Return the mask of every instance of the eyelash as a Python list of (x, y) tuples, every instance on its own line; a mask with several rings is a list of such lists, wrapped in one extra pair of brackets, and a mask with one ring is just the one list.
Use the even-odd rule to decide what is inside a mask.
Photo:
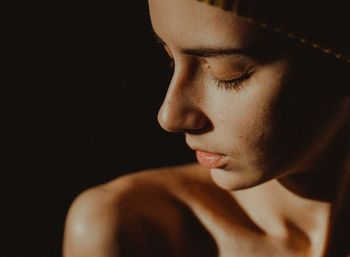
[[(233, 79), (227, 80), (221, 80), (217, 78), (212, 74), (210, 74), (210, 78), (216, 85), (219, 89), (232, 90), (234, 90), (239, 91), (242, 87), (242, 83), (249, 79), (252, 74), (251, 70), (250, 72), (247, 72), (243, 73), (238, 77)], [(173, 59), (171, 58), (169, 62), (169, 66), (172, 70), (175, 66), (175, 63)]]
[(234, 90), (239, 91), (242, 87), (243, 82), (244, 82), (251, 77), (252, 73), (253, 72), (245, 72), (238, 77), (233, 79), (227, 80), (222, 80), (218, 79), (213, 75), (211, 73), (210, 77), (211, 79), (216, 85), (219, 89), (232, 90)]

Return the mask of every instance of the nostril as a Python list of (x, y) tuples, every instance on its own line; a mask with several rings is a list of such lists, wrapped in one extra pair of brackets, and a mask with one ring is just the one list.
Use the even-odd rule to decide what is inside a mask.
[(195, 118), (197, 119), (192, 121), (192, 126), (189, 126), (182, 131), (186, 133), (189, 134), (202, 134), (209, 131), (213, 130), (213, 125), (212, 123), (207, 116), (202, 113), (198, 116)]
[(165, 130), (169, 132), (185, 132), (193, 134), (197, 134), (202, 133), (211, 129), (212, 129), (212, 124), (205, 114), (201, 112), (201, 111), (197, 109), (190, 109), (192, 110), (181, 109), (183, 110), (171, 108), (169, 106), (163, 105), (160, 109), (158, 113), (158, 121), (161, 127)]

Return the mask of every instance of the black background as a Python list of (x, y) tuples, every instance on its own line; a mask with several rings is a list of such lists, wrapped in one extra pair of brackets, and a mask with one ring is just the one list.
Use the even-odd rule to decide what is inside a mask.
[(70, 204), (77, 194), (88, 187), (102, 183), (131, 171), (191, 161), (193, 157), (185, 145), (181, 135), (171, 135), (161, 130), (156, 120), (156, 115), (166, 91), (171, 74), (167, 58), (153, 37), (147, 9), (147, 1), (125, 1), (107, 0), (90, 2), (78, 0), (68, 2), (47, 0), (49, 1), (4, 1), (7, 5), (1, 10), (4, 27), (1, 37), (3, 70), (0, 87), (1, 147), (3, 151), (1, 165), (1, 234), (0, 257), (41, 257), (60, 256), (65, 215)]

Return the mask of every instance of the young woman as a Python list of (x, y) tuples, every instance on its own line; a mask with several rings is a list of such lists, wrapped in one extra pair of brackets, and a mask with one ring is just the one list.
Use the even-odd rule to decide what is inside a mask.
[[(336, 231), (347, 223), (339, 223), (343, 212), (349, 175), (346, 166), (349, 150), (350, 101), (348, 77), (349, 63), (345, 52), (339, 53), (336, 48), (327, 48), (288, 31), (288, 24), (297, 30), (299, 21), (283, 21), (280, 28), (277, 18), (265, 23), (258, 12), (262, 7), (255, 6), (255, 16), (248, 10), (260, 1), (241, 1), (237, 4), (230, 1), (215, 1), (223, 8), (192, 0), (149, 0), (150, 15), (155, 34), (174, 63), (174, 74), (158, 116), (159, 123), (166, 131), (184, 133), (186, 142), (195, 153), (199, 163), (147, 171), (125, 176), (82, 193), (74, 202), (68, 214), (64, 242), (64, 257), (128, 257), (157, 256), (226, 257), (301, 256), (305, 257), (336, 256), (347, 253), (346, 243), (342, 243), (341, 248), (333, 246), (345, 238)], [(271, 9), (265, 6), (266, 16), (271, 18), (275, 12), (284, 17), (283, 8), (276, 10), (270, 2)], [(310, 27), (311, 39), (317, 34)], [(294, 3), (294, 11), (299, 10)], [(306, 12), (299, 14), (307, 17)]]

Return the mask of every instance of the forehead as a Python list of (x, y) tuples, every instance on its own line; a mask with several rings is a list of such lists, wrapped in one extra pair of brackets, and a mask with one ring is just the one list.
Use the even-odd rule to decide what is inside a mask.
[(224, 48), (235, 47), (239, 48), (246, 46), (251, 40), (256, 31), (253, 26), (243, 19), (231, 12), (225, 11), (219, 8), (208, 5), (204, 3), (192, 0), (149, 0), (150, 13), (151, 17), (152, 25), (155, 31), (166, 43), (181, 47), (196, 47), (205, 43), (205, 47), (215, 47), (219, 46)]

